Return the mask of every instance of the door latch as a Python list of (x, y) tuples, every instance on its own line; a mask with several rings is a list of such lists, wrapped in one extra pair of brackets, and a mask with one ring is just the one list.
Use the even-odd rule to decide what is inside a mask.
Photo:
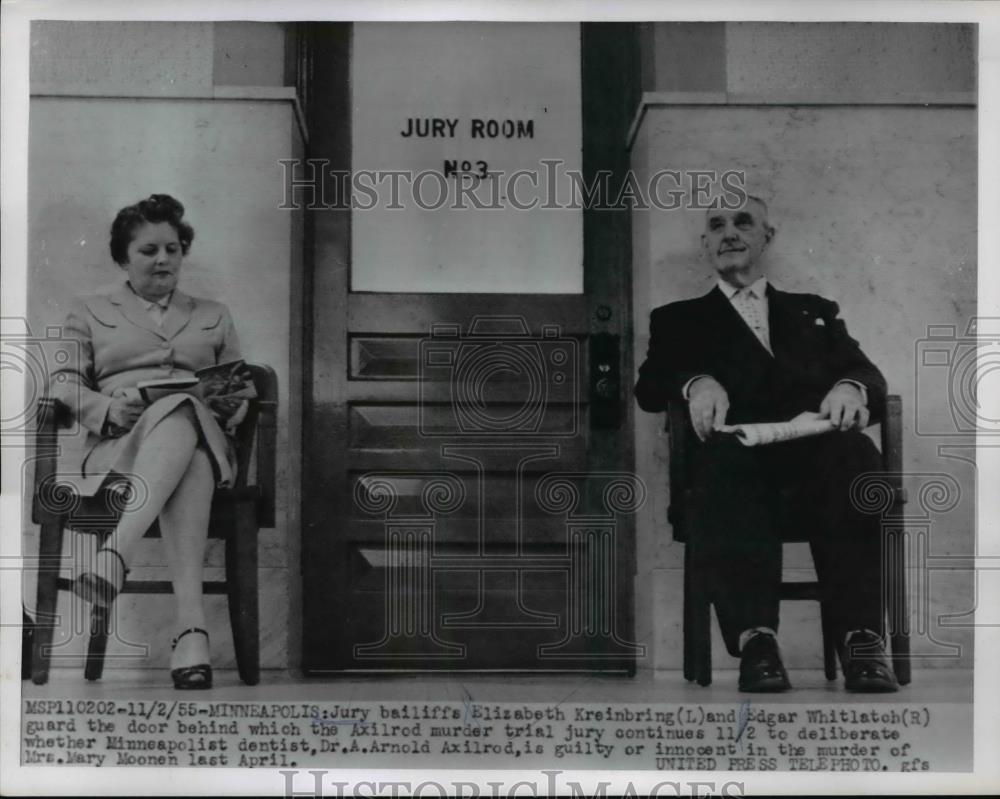
[(590, 335), (590, 421), (592, 429), (614, 429), (620, 427), (621, 421), (620, 336), (605, 332)]

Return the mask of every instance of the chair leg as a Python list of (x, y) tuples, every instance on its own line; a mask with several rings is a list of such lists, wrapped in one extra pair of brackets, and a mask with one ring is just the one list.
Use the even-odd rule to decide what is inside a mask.
[(887, 605), (887, 612), (889, 624), (889, 634), (893, 668), (899, 683), (904, 686), (911, 682), (911, 669), (908, 609), (906, 583), (904, 541), (901, 531), (888, 534)]
[(701, 571), (695, 547), (689, 542), (686, 546), (686, 556), (685, 573), (690, 576), (690, 594), (686, 598), (690, 605), (690, 611), (685, 611), (685, 621), (690, 623), (690, 650), (693, 662), (691, 671), (698, 684), (706, 687), (712, 683), (711, 639), (711, 601), (705, 589), (705, 576)]
[(685, 681), (694, 681), (696, 677), (695, 666), (693, 616), (693, 602), (692, 589), (693, 569), (690, 556), (690, 546), (685, 545), (685, 558), (683, 582), (683, 669)]
[(248, 685), (257, 685), (260, 675), (258, 588), (258, 531), (255, 508), (252, 503), (240, 502), (234, 507), (235, 523), (226, 540), (226, 571), (229, 588), (228, 606), (238, 670), (241, 680)]
[(39, 559), (37, 577), (37, 592), (32, 660), (32, 682), (42, 686), (48, 681), (52, 642), (57, 619), (58, 585), (64, 531), (62, 520), (46, 522), (40, 525)]
[(100, 679), (102, 675), (109, 633), (109, 621), (111, 608), (98, 605), (93, 605), (91, 613), (91, 626), (87, 657), (85, 665), (85, 678), (90, 681), (95, 681)]
[[(695, 665), (696, 680), (700, 686), (709, 686), (712, 682), (711, 624), (711, 604), (707, 597), (699, 596), (695, 603), (695, 611), (694, 626), (697, 631), (695, 635)], [(696, 593), (701, 594), (700, 590)]]
[(22, 647), (21, 654), (22, 660), (21, 679), (26, 680), (31, 678), (32, 671), (31, 666), (33, 649), (34, 627), (34, 621), (22, 607)]
[(911, 681), (910, 641), (908, 633), (902, 633), (891, 637), (891, 643), (893, 666), (898, 681), (900, 685), (908, 685)]
[(827, 680), (835, 680), (837, 675), (838, 644), (831, 624), (829, 608), (825, 601), (821, 601), (820, 605), (823, 646), (824, 670)]

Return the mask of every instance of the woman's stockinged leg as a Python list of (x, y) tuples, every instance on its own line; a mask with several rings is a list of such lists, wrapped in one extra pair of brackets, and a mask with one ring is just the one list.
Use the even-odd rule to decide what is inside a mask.
[[(207, 541), (209, 516), (214, 488), (214, 475), (210, 455), (200, 446), (193, 453), (188, 468), (161, 512), (160, 523), (173, 585), (176, 610), (176, 633), (192, 628), (206, 629), (202, 589), (204, 560)], [(208, 662), (208, 642), (205, 635), (190, 634), (181, 637), (171, 657), (171, 668)]]
[[(191, 407), (182, 405), (164, 417), (143, 439), (133, 465), (134, 473), (143, 484), (136, 494), (141, 500), (123, 512), (109, 546), (114, 547), (130, 563), (137, 544), (155, 520), (159, 518), (162, 540), (173, 585), (177, 611), (177, 634), (189, 627), (205, 627), (202, 599), (202, 578), (209, 514), (214, 487), (214, 474), (209, 456), (199, 445), (199, 436)], [(205, 635), (190, 634), (181, 639), (172, 657), (172, 666), (207, 662), (208, 652)]]
[(122, 514), (110, 544), (121, 554), (126, 563), (130, 563), (136, 545), (160, 514), (188, 470), (198, 443), (198, 435), (190, 408), (185, 404), (164, 417), (146, 436), (140, 445), (135, 459), (133, 480), (141, 481), (142, 486), (136, 494), (138, 500), (133, 507), (126, 508)]

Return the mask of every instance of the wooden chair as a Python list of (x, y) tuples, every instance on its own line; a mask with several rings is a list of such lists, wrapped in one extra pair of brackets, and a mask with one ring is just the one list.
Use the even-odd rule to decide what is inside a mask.
[[(711, 599), (707, 590), (707, 582), (692, 554), (692, 547), (686, 545), (684, 569), (683, 648), (683, 666), (685, 678), (706, 687), (712, 680), (711, 629)], [(668, 408), (670, 506), (667, 512), (675, 540), (686, 544), (693, 533), (689, 528), (687, 514), (693, 490), (690, 479), (690, 452), (694, 438), (686, 403), (674, 402)], [(911, 679), (906, 587), (903, 540), (900, 534), (887, 531), (885, 545), (888, 560), (884, 565), (887, 614), (889, 621), (891, 655), (899, 684), (908, 684)], [(880, 426), (882, 462), (892, 494), (887, 515), (898, 516), (906, 499), (902, 484), (902, 404), (899, 395), (888, 395), (885, 416)], [(811, 600), (820, 602), (824, 649), (824, 668), (827, 679), (832, 680), (837, 676), (838, 645), (832, 634), (828, 610), (822, 601), (818, 582), (781, 582), (780, 595), (781, 600)], [(784, 527), (781, 537), (784, 543), (803, 542), (808, 539), (797, 527)]]
[[(259, 682), (259, 657), (257, 549), (259, 527), (274, 527), (277, 379), (269, 366), (249, 365), (258, 395), (236, 432), (238, 471), (236, 486), (214, 492), (208, 537), (225, 540), (225, 580), (204, 582), (205, 594), (226, 594), (239, 675), (248, 686)], [(31, 678), (35, 684), (47, 683), (59, 590), (72, 591), (72, 580), (60, 576), (64, 529), (98, 535), (102, 543), (113, 530), (130, 488), (124, 480), (111, 482), (93, 497), (81, 497), (64, 484), (57, 482), (58, 429), (70, 422), (67, 409), (51, 397), (38, 402), (32, 519), (40, 528), (36, 618), (34, 625)], [(93, 605), (85, 675), (89, 681), (101, 678), (109, 630), (110, 608)], [(172, 583), (158, 580), (127, 580), (122, 593), (172, 594)], [(256, 469), (255, 484), (249, 484), (248, 476), (254, 452)], [(145, 537), (159, 537), (158, 525), (154, 523)]]

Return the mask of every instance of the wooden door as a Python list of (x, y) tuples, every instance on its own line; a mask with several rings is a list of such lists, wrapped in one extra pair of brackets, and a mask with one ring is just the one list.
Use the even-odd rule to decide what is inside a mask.
[[(344, 196), (337, 207), (311, 213), (308, 235), (313, 244), (306, 316), (311, 322), (303, 398), (306, 430), (302, 485), (304, 670), (313, 675), (349, 670), (600, 671), (632, 673), (638, 648), (633, 642), (634, 515), (645, 491), (632, 472), (630, 210), (583, 211), (583, 290), (579, 293), (491, 293), (351, 292), (351, 214)], [(633, 101), (632, 25), (581, 25), (582, 143), (584, 177), (610, 169), (612, 191), (622, 180), (628, 163), (625, 136)], [(311, 158), (329, 159), (332, 168), (351, 168), (351, 26), (331, 23), (311, 30), (313, 75), (309, 116)]]

